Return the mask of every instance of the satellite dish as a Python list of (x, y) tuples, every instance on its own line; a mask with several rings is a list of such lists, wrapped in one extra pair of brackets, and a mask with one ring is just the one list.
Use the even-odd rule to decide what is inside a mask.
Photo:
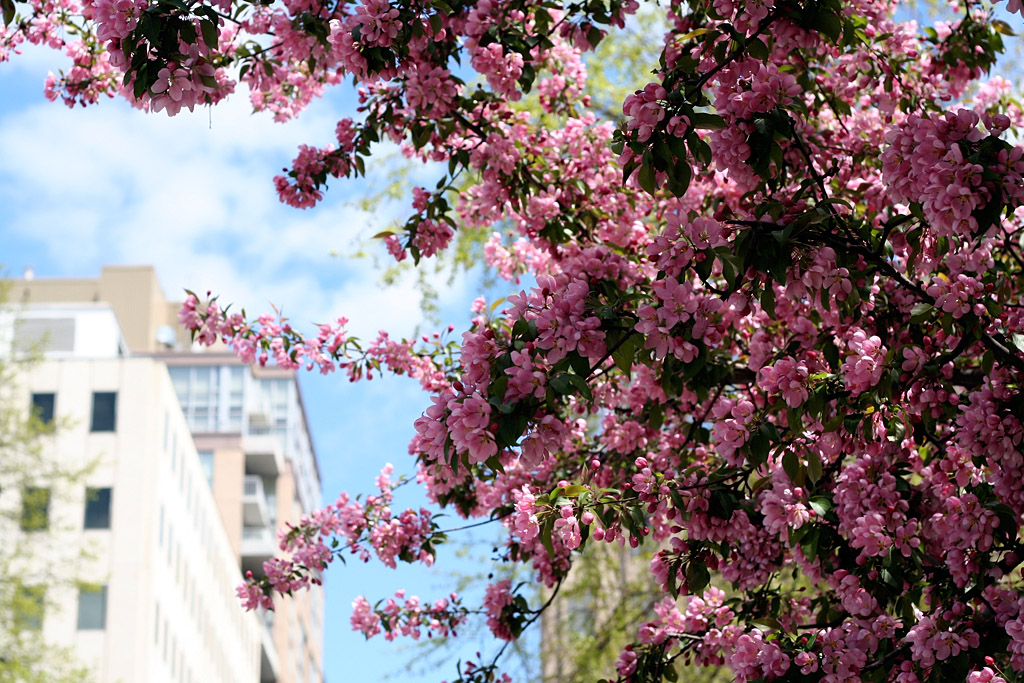
[(172, 348), (176, 346), (177, 336), (174, 328), (168, 325), (160, 325), (156, 331), (156, 341), (167, 348)]

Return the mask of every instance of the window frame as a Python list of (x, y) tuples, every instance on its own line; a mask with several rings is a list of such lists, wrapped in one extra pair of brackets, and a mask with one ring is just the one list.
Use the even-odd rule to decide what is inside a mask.
[(19, 524), (21, 530), (29, 533), (48, 530), (49, 526), (50, 507), (52, 499), (52, 490), (48, 487), (27, 486), (22, 489), (21, 512)]
[[(90, 423), (90, 433), (108, 433), (116, 431), (117, 423), (117, 391), (94, 391), (92, 394), (92, 409)], [(98, 423), (97, 416), (99, 404), (101, 397), (110, 397), (109, 415), (109, 424), (106, 422)], [(105, 416), (105, 410), (101, 415)]]
[[(44, 425), (49, 426), (53, 424), (55, 416), (56, 396), (56, 392), (32, 392), (30, 400), (32, 414)], [(49, 405), (41, 405), (37, 399), (44, 398), (48, 398)]]
[[(103, 584), (96, 586), (87, 586), (83, 585), (79, 587), (79, 595), (76, 625), (77, 630), (84, 631), (106, 630), (107, 600), (108, 585)], [(83, 606), (88, 603), (83, 599), (87, 596), (99, 596), (99, 606), (98, 619), (94, 618), (96, 614), (83, 611)], [(99, 590), (91, 590), (96, 587)]]
[[(83, 519), (83, 530), (109, 530), (111, 527), (112, 487), (87, 487)], [(94, 510), (94, 515), (99, 515), (99, 524), (95, 520), (90, 524), (90, 509)], [(105, 495), (105, 505), (101, 499)], [(105, 524), (101, 523), (105, 520)]]

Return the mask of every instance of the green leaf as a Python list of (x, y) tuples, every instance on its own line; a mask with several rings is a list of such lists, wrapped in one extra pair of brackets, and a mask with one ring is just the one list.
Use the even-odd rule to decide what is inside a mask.
[(578, 392), (581, 395), (588, 400), (592, 400), (592, 392), (586, 380), (581, 376), (574, 374), (568, 374), (567, 376), (570, 383)]
[(771, 444), (763, 424), (755, 431), (747, 443), (750, 451), (750, 463), (756, 467), (766, 462)]
[(752, 38), (747, 45), (747, 51), (750, 56), (758, 60), (763, 62), (767, 61), (770, 53), (768, 48), (763, 41), (757, 38)]
[(560, 496), (568, 498), (574, 498), (579, 496), (583, 493), (589, 491), (588, 487), (581, 485), (568, 485), (570, 486), (558, 487), (551, 493), (552, 497), (558, 497)]
[(552, 534), (554, 522), (555, 521), (553, 516), (549, 516), (542, 526), (540, 536), (543, 546), (547, 552), (549, 557), (553, 558), (555, 554), (552, 542)]
[(844, 415), (840, 414), (829, 420), (824, 423), (823, 428), (824, 433), (830, 433), (838, 430), (842, 424)]
[(710, 582), (710, 574), (704, 563), (695, 560), (691, 560), (686, 569), (686, 581), (688, 590), (690, 594), (696, 594), (703, 590)]
[(433, 131), (430, 126), (419, 126), (412, 129), (412, 138), (413, 144), (416, 149), (420, 149), (426, 145), (431, 139)]
[(672, 501), (674, 507), (681, 512), (685, 512), (686, 508), (686, 503), (683, 499), (679, 492), (676, 488), (670, 488), (670, 497)]
[(828, 38), (834, 44), (838, 42), (842, 34), (843, 25), (841, 19), (834, 13), (827, 11), (821, 11), (815, 18), (813, 27)]
[(668, 188), (674, 196), (679, 197), (685, 195), (692, 179), (692, 170), (688, 163), (683, 159), (679, 159), (674, 165), (669, 167), (671, 172), (669, 177)]
[(573, 350), (567, 357), (572, 368), (576, 374), (582, 377), (589, 375), (591, 370), (589, 361), (577, 352)]
[(762, 308), (768, 315), (770, 318), (775, 319), (775, 304), (776, 302), (774, 288), (770, 283), (766, 283), (763, 290), (760, 300)]
[(724, 129), (726, 126), (724, 119), (719, 115), (711, 113), (695, 112), (688, 117), (692, 126), (697, 129)]
[(809, 503), (810, 506), (819, 517), (825, 517), (832, 507), (831, 502), (827, 498), (821, 497), (812, 499)]
[(781, 623), (777, 619), (770, 617), (761, 617), (763, 618), (753, 619), (750, 623), (757, 625), (763, 626), (773, 631), (785, 631)]
[(912, 307), (909, 322), (912, 324), (918, 324), (927, 320), (931, 317), (934, 307), (932, 304), (923, 302), (917, 304)]
[(986, 350), (982, 357), (981, 367), (983, 371), (986, 375), (991, 374), (992, 368), (994, 364), (994, 353), (990, 350)]
[(629, 509), (629, 512), (636, 530), (636, 535), (642, 537), (642, 532), (647, 524), (647, 520), (646, 520), (642, 510), (638, 505)]
[(194, 24), (188, 21), (181, 23), (178, 30), (180, 39), (186, 43), (191, 45), (196, 43), (197, 33)]
[(798, 486), (802, 483), (803, 477), (803, 466), (795, 452), (789, 450), (783, 455), (782, 462), (784, 470), (792, 482)]
[(636, 349), (636, 336), (630, 334), (619, 346), (613, 353), (613, 359), (616, 365), (625, 375), (630, 376), (632, 365)]
[(800, 545), (804, 555), (809, 559), (813, 560), (817, 555), (819, 537), (821, 532), (818, 527), (811, 527), (805, 535), (800, 539)]
[(549, 384), (559, 395), (567, 395), (573, 392), (573, 383), (568, 373), (563, 373), (558, 375), (557, 375), (550, 380)]
[(829, 366), (834, 372), (838, 372), (840, 368), (840, 357), (839, 350), (830, 336), (827, 336), (822, 345), (822, 351)]
[(808, 452), (807, 467), (807, 475), (812, 483), (816, 483), (821, 479), (823, 472), (823, 465), (819, 455), (813, 451)]
[(516, 443), (524, 431), (529, 421), (528, 417), (525, 413), (519, 412), (516, 412), (504, 417), (499, 421), (497, 439), (499, 448), (510, 446)]
[(0, 10), (2, 10), (3, 19), (5, 26), (9, 25), (13, 20), (16, 12), (13, 0), (0, 0)]
[(219, 33), (218, 29), (214, 22), (206, 19), (200, 21), (200, 27), (204, 43), (212, 50), (215, 51), (218, 49)]
[(142, 18), (139, 22), (138, 29), (153, 47), (159, 46), (160, 42), (160, 35), (161, 25), (158, 19), (152, 14), (148, 13), (144, 13)]
[(1006, 22), (997, 19), (991, 22), (992, 28), (998, 33), (1008, 36), (1016, 36), (1016, 34)]
[(675, 39), (680, 44), (692, 39), (708, 33), (712, 30), (711, 29), (705, 28), (697, 28)]
[(656, 194), (657, 189), (656, 178), (656, 172), (653, 163), (644, 163), (640, 168), (638, 176), (638, 181), (640, 185), (647, 193), (652, 195)]
[(766, 476), (758, 479), (751, 485), (750, 490), (752, 496), (754, 494), (771, 483), (771, 476)]

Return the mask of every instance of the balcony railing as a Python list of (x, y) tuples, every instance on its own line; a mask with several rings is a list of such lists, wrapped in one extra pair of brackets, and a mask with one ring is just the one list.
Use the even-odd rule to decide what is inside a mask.
[(270, 522), (270, 516), (262, 478), (256, 475), (245, 475), (243, 482), (243, 525), (250, 527), (266, 527)]
[(262, 527), (242, 527), (241, 554), (243, 558), (261, 562), (270, 559), (276, 554), (277, 546), (275, 535), (272, 528), (266, 526)]

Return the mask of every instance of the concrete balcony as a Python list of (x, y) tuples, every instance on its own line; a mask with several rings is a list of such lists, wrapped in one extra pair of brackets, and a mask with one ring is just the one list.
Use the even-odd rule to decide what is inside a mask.
[(271, 434), (262, 435), (247, 435), (243, 437), (242, 446), (246, 459), (246, 471), (255, 474), (271, 477), (277, 476), (284, 471), (284, 456), (281, 449), (279, 440)]
[(243, 526), (248, 527), (267, 527), (270, 523), (270, 516), (268, 508), (267, 498), (264, 492), (263, 480), (260, 476), (248, 474), (243, 479)]
[(254, 527), (243, 526), (240, 550), (242, 558), (243, 568), (253, 567), (257, 568), (261, 567), (263, 562), (272, 558), (276, 555), (278, 548), (274, 531), (270, 526)]

